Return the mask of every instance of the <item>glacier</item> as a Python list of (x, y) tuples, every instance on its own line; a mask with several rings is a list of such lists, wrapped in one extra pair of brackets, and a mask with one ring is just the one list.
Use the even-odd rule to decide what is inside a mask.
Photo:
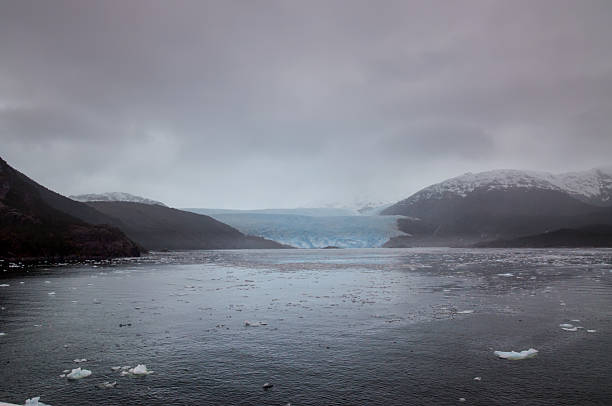
[(184, 209), (195, 213), (208, 215), (239, 230), (245, 234), (263, 237), (298, 248), (322, 248), (331, 246), (342, 248), (371, 248), (380, 247), (392, 237), (407, 235), (397, 229), (397, 220), (400, 216), (360, 215), (356, 210), (325, 208), (312, 208), (308, 209), (276, 209), (247, 211), (235, 210), (203, 209)]

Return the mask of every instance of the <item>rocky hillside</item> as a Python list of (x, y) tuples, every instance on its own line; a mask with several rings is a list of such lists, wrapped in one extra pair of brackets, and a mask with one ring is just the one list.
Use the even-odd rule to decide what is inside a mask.
[[(106, 225), (89, 225), (83, 218), (98, 223), (108, 223), (105, 216), (85, 204), (73, 201), (43, 187), (11, 167), (0, 157), (0, 258), (8, 259), (73, 258), (101, 258), (135, 256), (139, 255), (139, 248), (117, 228)], [(78, 214), (78, 217), (68, 213)]]
[(270, 240), (246, 235), (232, 227), (208, 216), (162, 206), (130, 202), (88, 202), (90, 207), (112, 219), (114, 224), (133, 240), (144, 247), (151, 250), (200, 249), (241, 249), (264, 248), (285, 248), (286, 246)]

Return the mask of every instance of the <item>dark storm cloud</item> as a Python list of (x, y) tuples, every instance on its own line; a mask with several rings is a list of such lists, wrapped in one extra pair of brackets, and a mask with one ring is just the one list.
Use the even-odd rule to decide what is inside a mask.
[(468, 1), (464, 2), (354, 1), (98, 1), (14, 1), (0, 3), (0, 126), (1, 156), (34, 178), (66, 194), (118, 190), (140, 194), (178, 206), (241, 207), (292, 206), (366, 198), (389, 200), (405, 197), (418, 188), (463, 172), (508, 167), (557, 171), (583, 169), (608, 163), (612, 152), (612, 52), (610, 48), (612, 5), (609, 1)]

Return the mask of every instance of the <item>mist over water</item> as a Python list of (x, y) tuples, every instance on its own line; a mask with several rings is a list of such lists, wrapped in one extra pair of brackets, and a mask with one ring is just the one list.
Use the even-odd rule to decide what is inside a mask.
[[(0, 399), (22, 404), (26, 398), (41, 395), (41, 400), (52, 405), (116, 404), (184, 405), (285, 405), (357, 404), (380, 405), (453, 405), (464, 397), (466, 404), (519, 404), (542, 405), (611, 404), (612, 392), (608, 379), (612, 370), (612, 250), (564, 250), (360, 249), (356, 250), (288, 250), (206, 251), (155, 253), (141, 259), (3, 273), (0, 290), (0, 344)], [(492, 351), (521, 351), (532, 347), (540, 351), (535, 358), (518, 361), (499, 360)], [(141, 378), (121, 376), (110, 367), (144, 364), (155, 373)], [(79, 366), (93, 371), (91, 376), (73, 383), (59, 377), (62, 371)], [(100, 389), (95, 386), (103, 381), (118, 381), (114, 389)], [(560, 328), (563, 322), (584, 328), (571, 333)], [(265, 392), (261, 387), (267, 381), (275, 386)], [(77, 365), (76, 358), (88, 359)]]

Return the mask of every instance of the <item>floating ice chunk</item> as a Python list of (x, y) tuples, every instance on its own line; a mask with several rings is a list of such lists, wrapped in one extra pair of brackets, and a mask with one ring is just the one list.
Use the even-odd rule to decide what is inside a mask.
[(274, 385), (270, 383), (264, 383), (264, 385), (262, 386), (264, 390), (267, 390), (273, 387)]
[(105, 382), (98, 384), (97, 387), (103, 389), (111, 389), (115, 387), (117, 383), (116, 381), (111, 382), (109, 381), (105, 381)]
[(575, 332), (579, 329), (576, 327), (572, 327), (570, 328), (566, 327), (562, 327), (562, 330), (566, 331)]
[(510, 277), (515, 276), (511, 273), (501, 273), (496, 275), (504, 277)]
[(57, 293), (53, 291), (54, 292), (49, 292), (48, 295), (54, 295)]
[(0, 287), (8, 287), (11, 285), (7, 284), (0, 284)]
[(473, 380), (477, 381), (481, 381), (483, 379), (479, 376), (477, 376), (473, 378), (475, 379)]
[(32, 397), (34, 398), (26, 399), (25, 404), (25, 406), (52, 406), (44, 403), (39, 401), (40, 397)]
[(588, 328), (587, 333), (593, 333), (597, 332), (597, 330), (593, 329), (589, 329)]
[(59, 377), (61, 378), (65, 378), (66, 376), (66, 374), (64, 373), (62, 374), (60, 374)]
[(72, 372), (70, 370), (66, 369), (67, 370), (63, 370), (63, 374), (66, 374)]
[(460, 402), (465, 402), (466, 400), (466, 399), (462, 397), (457, 400)]
[(578, 319), (574, 319), (570, 321), (574, 322), (580, 322), (580, 320)]
[(246, 326), (244, 327), (257, 327), (261, 325), (261, 324), (257, 322), (253, 322), (245, 321), (244, 325)]
[(470, 314), (474, 313), (474, 310), (464, 310), (460, 311), (457, 311), (457, 314)]
[(570, 328), (575, 327), (571, 324), (567, 323), (563, 323), (563, 324), (558, 325), (563, 328)]
[(121, 368), (120, 366), (114, 366), (116, 367), (111, 367), (111, 370), (116, 372), (122, 369)]
[(72, 369), (72, 370), (68, 375), (67, 373), (67, 378), (70, 380), (76, 380), (80, 379), (85, 378), (91, 375), (92, 373), (91, 371), (86, 369), (82, 369), (79, 367), (80, 368)]
[(133, 375), (138, 376), (145, 376), (153, 373), (155, 371), (148, 370), (145, 364), (140, 364), (135, 367), (129, 370), (128, 372)]
[(518, 352), (512, 351), (508, 352), (498, 351), (494, 351), (494, 354), (500, 358), (511, 360), (520, 360), (534, 357), (537, 355), (538, 351), (532, 348)]
[(7, 334), (4, 332), (0, 332), (0, 336), (4, 336)]
[(47, 284), (48, 284), (52, 283), (51, 282), (47, 280), (48, 281), (43, 282)]
[(75, 359), (74, 358), (73, 362), (78, 363), (87, 362), (88, 360), (84, 358), (82, 359), (77, 359), (79, 358)]

